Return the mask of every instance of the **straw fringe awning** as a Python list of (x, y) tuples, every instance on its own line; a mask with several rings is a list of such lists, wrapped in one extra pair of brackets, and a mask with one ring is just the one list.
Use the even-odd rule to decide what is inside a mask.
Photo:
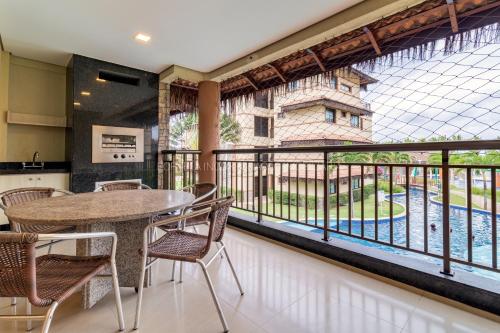
[[(303, 81), (301, 85), (304, 89), (309, 86), (323, 82), (327, 82), (337, 75), (337, 70), (343, 70), (342, 75), (355, 75), (360, 78), (361, 87), (373, 82), (372, 78), (359, 71), (354, 72), (351, 66), (356, 64), (360, 68), (372, 68), (378, 63), (390, 64), (405, 57), (423, 60), (433, 56), (437, 40), (445, 38), (445, 53), (463, 50), (472, 44), (476, 46), (486, 40), (500, 40), (500, 0), (456, 0), (450, 3), (445, 0), (429, 0), (390, 16), (370, 23), (365, 26), (323, 42), (307, 49), (298, 51), (269, 63), (221, 82), (221, 99), (223, 103), (249, 102), (254, 100), (256, 91), (270, 90), (276, 95), (287, 93), (289, 88), (288, 82)], [(171, 95), (173, 105), (197, 107), (196, 84), (180, 79), (171, 84), (173, 89), (178, 91)]]

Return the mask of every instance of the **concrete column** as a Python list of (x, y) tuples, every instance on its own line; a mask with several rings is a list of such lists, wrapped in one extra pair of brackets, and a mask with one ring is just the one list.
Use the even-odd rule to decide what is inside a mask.
[(205, 182), (216, 183), (215, 155), (211, 152), (219, 147), (219, 120), (220, 114), (219, 110), (220, 106), (220, 87), (218, 82), (210, 81), (200, 81), (198, 87), (199, 123), (198, 146), (201, 153), (199, 160), (199, 182)]

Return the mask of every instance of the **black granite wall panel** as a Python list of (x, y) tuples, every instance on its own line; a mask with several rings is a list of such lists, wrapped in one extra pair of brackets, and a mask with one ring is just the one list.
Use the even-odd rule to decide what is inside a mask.
[[(159, 76), (153, 73), (118, 65), (78, 55), (74, 55), (68, 67), (67, 83), (68, 87), (68, 95), (73, 99), (68, 101), (67, 114), (70, 128), (68, 135), (70, 149), (68, 153), (71, 161), (71, 190), (75, 192), (87, 192), (93, 190), (97, 181), (132, 179), (140, 179), (153, 188), (157, 187), (158, 114), (158, 94)], [(145, 133), (144, 163), (92, 163), (92, 125), (143, 128)], [(97, 80), (100, 72), (117, 73), (139, 79), (134, 80), (134, 84)], [(88, 96), (82, 94), (82, 92), (90, 92)]]

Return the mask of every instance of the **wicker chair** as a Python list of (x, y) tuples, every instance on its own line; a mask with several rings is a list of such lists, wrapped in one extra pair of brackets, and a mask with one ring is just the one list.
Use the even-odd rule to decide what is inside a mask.
[(123, 181), (125, 182), (114, 182), (103, 184), (93, 191), (95, 192), (108, 191), (127, 190), (148, 189), (150, 190), (152, 188), (147, 185), (135, 182), (129, 182)]
[[(22, 188), (6, 191), (0, 194), (0, 208), (4, 210), (9, 207), (20, 204), (40, 199), (52, 197), (55, 193), (60, 193), (64, 195), (73, 195), (73, 193), (68, 191), (53, 188), (35, 187), (30, 188)], [(11, 231), (33, 233), (50, 233), (67, 232), (73, 230), (75, 227), (67, 226), (32, 225), (20, 224), (9, 220)]]
[[(123, 315), (115, 262), (116, 244), (117, 239), (116, 234), (111, 232), (91, 233), (49, 234), (2, 232), (0, 236), (0, 297), (27, 297), (27, 315), (1, 315), (0, 319), (7, 320), (28, 320), (28, 330), (31, 330), (31, 320), (44, 320), (42, 333), (48, 333), (53, 315), (59, 304), (76, 292), (90, 280), (110, 266), (114, 290), (120, 331), (124, 329)], [(112, 238), (111, 254), (106, 256), (81, 257), (52, 254), (36, 257), (35, 242), (40, 241), (87, 239), (91, 238)], [(49, 308), (45, 315), (31, 315), (31, 305)]]
[[(192, 185), (183, 188), (182, 191), (188, 192), (194, 194), (195, 199), (192, 203), (192, 205), (209, 201), (215, 199), (217, 187), (215, 184), (209, 183), (200, 183)], [(208, 214), (203, 214), (194, 217), (161, 226), (158, 228), (164, 231), (169, 231), (175, 229), (183, 229), (186, 227), (192, 227), (197, 234), (196, 226), (204, 224), (208, 224)], [(173, 261), (172, 266), (171, 281), (175, 280), (176, 261)], [(154, 220), (157, 221), (164, 220), (165, 218), (169, 219), (169, 215), (160, 215)], [(179, 276), (179, 282), (182, 282), (182, 276), (183, 270), (181, 261), (180, 265)], [(185, 214), (187, 207), (181, 211), (181, 214)]]
[[(178, 261), (195, 263), (199, 264), (202, 269), (225, 332), (228, 332), (228, 326), (207, 270), (208, 267), (221, 252), (224, 252), (241, 295), (245, 294), (244, 293), (233, 266), (228, 255), (226, 248), (222, 240), (226, 225), (229, 209), (234, 200), (233, 196), (201, 203), (191, 207), (190, 212), (182, 215), (174, 216), (164, 220), (150, 224), (144, 230), (144, 242), (143, 247), (140, 251), (142, 258), (142, 268), (140, 278), (135, 322), (134, 329), (138, 329), (140, 320), (144, 282), (146, 269), (157, 259), (166, 259)], [(179, 222), (184, 219), (195, 218), (209, 213), (209, 228), (208, 235), (202, 235), (178, 229), (167, 231), (165, 235), (149, 244), (146, 237), (152, 228), (156, 228), (166, 224)], [(212, 241), (220, 245), (217, 251), (205, 264), (203, 260), (206, 257), (210, 249)], [(148, 264), (148, 258), (153, 259)]]

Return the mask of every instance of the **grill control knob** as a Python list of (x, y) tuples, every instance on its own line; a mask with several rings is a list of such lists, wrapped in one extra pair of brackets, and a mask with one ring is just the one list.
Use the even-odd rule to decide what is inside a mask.
[(123, 154), (121, 156), (122, 159), (126, 158), (126, 156), (127, 155)]
[(113, 157), (116, 159), (119, 157), (118, 154), (114, 154)]

